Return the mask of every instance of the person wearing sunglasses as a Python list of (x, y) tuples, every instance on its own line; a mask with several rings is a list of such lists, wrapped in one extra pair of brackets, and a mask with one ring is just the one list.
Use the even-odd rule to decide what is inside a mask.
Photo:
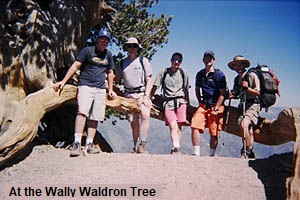
[(138, 41), (135, 37), (129, 37), (123, 46), (124, 51), (127, 51), (128, 55), (126, 58), (121, 61), (116, 70), (116, 81), (123, 79), (125, 90), (124, 96), (128, 98), (136, 99), (140, 108), (141, 113), (133, 115), (128, 113), (128, 121), (130, 122), (132, 131), (134, 147), (133, 148), (133, 153), (145, 153), (146, 151), (147, 136), (150, 124), (150, 111), (152, 104), (150, 98), (150, 93), (152, 86), (152, 69), (149, 60), (139, 55), (139, 51), (142, 47)]
[(189, 79), (186, 70), (182, 69), (180, 66), (183, 60), (182, 54), (176, 51), (171, 58), (171, 67), (163, 69), (157, 76), (153, 84), (153, 87), (151, 91), (151, 96), (154, 96), (157, 88), (161, 87), (162, 91), (163, 109), (165, 123), (169, 126), (170, 134), (171, 141), (173, 146), (170, 153), (176, 155), (181, 154), (180, 148), (181, 134), (181, 128), (183, 123), (186, 123), (186, 119), (187, 105), (189, 105), (189, 95), (188, 91), (189, 87)]
[(111, 51), (107, 49), (108, 44), (110, 40), (110, 32), (101, 29), (98, 34), (96, 45), (86, 47), (81, 50), (76, 58), (76, 60), (69, 69), (62, 81), (55, 83), (53, 87), (55, 91), (62, 90), (67, 81), (80, 69), (80, 73), (77, 98), (78, 102), (78, 110), (75, 122), (74, 142), (70, 154), (71, 157), (75, 157), (81, 155), (81, 141), (86, 121), (87, 119), (87, 130), (86, 145), (85, 149), (87, 153), (92, 154), (100, 153), (100, 149), (94, 146), (93, 142), (98, 124), (98, 121), (103, 121), (105, 116), (106, 99), (106, 86), (105, 82), (107, 73), (108, 81), (108, 86), (109, 88), (108, 93), (109, 97), (113, 98), (117, 95), (113, 90), (113, 82), (114, 74), (113, 70), (114, 66), (113, 59)]
[(196, 75), (195, 92), (199, 105), (197, 110), (194, 114), (191, 121), (192, 142), (194, 149), (193, 155), (200, 156), (200, 133), (203, 134), (206, 127), (210, 128), (209, 129), (210, 139), (210, 151), (209, 156), (214, 156), (218, 143), (218, 136), (222, 128), (223, 122), (224, 102), (227, 85), (226, 82), (226, 78), (224, 74), (221, 70), (214, 67), (215, 57), (214, 51), (207, 50), (204, 54), (203, 58), (203, 62), (205, 67), (199, 71)]

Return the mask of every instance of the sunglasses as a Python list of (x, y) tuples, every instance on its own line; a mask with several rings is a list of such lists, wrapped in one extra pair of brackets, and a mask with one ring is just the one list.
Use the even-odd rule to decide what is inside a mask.
[(108, 43), (110, 41), (106, 38), (99, 38), (99, 41)]
[(180, 64), (182, 61), (182, 59), (174, 58), (171, 59), (173, 63), (174, 62), (178, 61)]
[(127, 48), (138, 48), (138, 45), (136, 44), (127, 44)]

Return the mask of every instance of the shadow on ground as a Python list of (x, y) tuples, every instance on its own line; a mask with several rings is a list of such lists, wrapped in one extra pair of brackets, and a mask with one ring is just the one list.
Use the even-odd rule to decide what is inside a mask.
[(258, 159), (249, 161), (249, 166), (253, 168), (257, 173), (259, 178), (263, 184), (265, 189), (265, 192), (267, 200), (285, 200), (287, 195), (286, 184), (286, 179), (293, 176), (293, 169), (294, 171), (293, 162), (293, 153), (285, 153), (280, 155), (276, 154), (265, 159)]

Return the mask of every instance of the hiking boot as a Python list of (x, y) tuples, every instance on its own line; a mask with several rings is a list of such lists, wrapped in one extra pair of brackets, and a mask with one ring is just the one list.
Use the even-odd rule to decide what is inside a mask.
[(81, 151), (81, 144), (78, 142), (75, 143), (74, 142), (72, 148), (70, 152), (70, 157), (76, 157), (80, 155)]
[(172, 155), (181, 155), (180, 148), (176, 147), (172, 149), (171, 152)]
[(96, 154), (100, 153), (100, 149), (96, 147), (91, 143), (90, 143), (86, 145), (86, 150), (88, 154)]
[(244, 146), (241, 150), (241, 158), (251, 159), (255, 159), (255, 155), (252, 148), (246, 147), (246, 151), (244, 148)]
[(136, 147), (133, 147), (132, 153), (134, 154), (137, 153)]
[(137, 148), (137, 153), (146, 153), (145, 149), (146, 143), (145, 141), (141, 141)]

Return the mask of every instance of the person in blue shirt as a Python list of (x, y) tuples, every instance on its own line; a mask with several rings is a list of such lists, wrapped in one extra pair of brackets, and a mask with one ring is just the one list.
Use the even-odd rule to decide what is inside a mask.
[(113, 73), (114, 64), (111, 51), (107, 49), (110, 39), (110, 32), (101, 29), (98, 34), (97, 42), (95, 46), (86, 47), (82, 49), (76, 58), (76, 60), (69, 69), (62, 81), (55, 83), (53, 87), (55, 91), (62, 89), (69, 79), (80, 69), (81, 73), (80, 73), (77, 98), (78, 102), (78, 111), (75, 122), (75, 128), (73, 148), (70, 153), (71, 157), (79, 156), (81, 152), (81, 141), (86, 121), (88, 117), (87, 125), (86, 152), (91, 154), (100, 153), (100, 149), (95, 147), (93, 144), (94, 137), (96, 132), (98, 121), (104, 121), (106, 102), (106, 86), (105, 82), (107, 73), (108, 77), (108, 93), (109, 97), (114, 98), (117, 94), (113, 91), (113, 87), (114, 71)]
[(200, 133), (203, 134), (206, 127), (209, 128), (210, 138), (210, 156), (214, 156), (218, 143), (218, 136), (221, 130), (222, 130), (223, 120), (224, 105), (223, 104), (225, 97), (227, 85), (226, 84), (226, 78), (224, 74), (221, 70), (214, 67), (215, 57), (214, 51), (207, 50), (204, 54), (203, 61), (205, 65), (205, 68), (199, 71), (196, 76), (195, 91), (196, 95), (199, 105), (197, 110), (194, 114), (191, 121), (192, 138), (192, 142), (194, 149), (194, 155), (200, 155)]

